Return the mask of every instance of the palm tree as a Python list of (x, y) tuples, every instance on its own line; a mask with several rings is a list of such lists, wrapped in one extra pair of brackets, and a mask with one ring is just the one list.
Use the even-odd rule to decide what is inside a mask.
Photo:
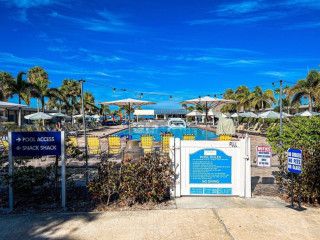
[(49, 80), (43, 81), (39, 78), (38, 78), (34, 86), (34, 90), (32, 91), (31, 91), (33, 96), (37, 97), (40, 100), (41, 104), (42, 112), (46, 111), (45, 110), (45, 98), (47, 98), (52, 99), (50, 98), (55, 98), (61, 101), (64, 101), (64, 97), (63, 96), (58, 88), (48, 88), (48, 86), (50, 83), (50, 81)]
[[(125, 119), (126, 121), (126, 117), (129, 113), (129, 106), (125, 105), (127, 106), (121, 106), (118, 111), (118, 114), (122, 112), (123, 110), (125, 113)], [(133, 113), (134, 111), (134, 107), (132, 106), (130, 106), (130, 113)]]
[(264, 110), (266, 107), (270, 107), (277, 102), (274, 96), (273, 91), (274, 90), (269, 89), (263, 92), (263, 90), (259, 86), (255, 87), (253, 92), (251, 93), (252, 105), (256, 110), (262, 109), (264, 112)]
[[(48, 75), (45, 70), (42, 67), (36, 66), (28, 70), (27, 78), (29, 82), (39, 87), (39, 89), (31, 92), (31, 94), (33, 97), (37, 97), (37, 103), (38, 113), (40, 109), (40, 108), (39, 104), (41, 96), (43, 96), (44, 95), (40, 93), (44, 91), (44, 90), (50, 83), (49, 78), (48, 80)], [(44, 106), (41, 107), (44, 109)]]
[(290, 90), (288, 96), (289, 99), (291, 99), (291, 105), (293, 105), (300, 101), (301, 101), (302, 98), (308, 99), (309, 112), (310, 111), (312, 111), (312, 103), (315, 99), (317, 95), (317, 90), (319, 86), (320, 80), (320, 74), (319, 72), (315, 70), (311, 70), (307, 75), (306, 79), (302, 79), (297, 82)]
[(71, 110), (71, 114), (72, 116), (76, 114), (78, 112), (80, 113), (81, 106), (81, 102), (79, 101), (78, 100), (79, 97), (80, 99), (81, 89), (80, 83), (73, 79), (70, 79), (69, 81), (66, 79), (64, 79), (61, 86), (60, 87), (60, 91), (62, 95), (66, 98), (66, 104), (64, 107), (67, 111)]
[[(224, 104), (221, 109), (221, 112), (226, 113), (228, 112), (229, 113), (233, 112), (238, 111), (238, 103), (234, 103), (230, 104)], [(223, 95), (223, 98), (226, 99), (232, 100), (236, 100), (237, 96), (234, 90), (232, 89), (227, 89)]]
[(19, 73), (15, 82), (11, 85), (13, 93), (18, 95), (19, 103), (20, 105), (22, 100), (28, 105), (30, 105), (31, 101), (31, 92), (37, 90), (37, 87), (33, 84), (28, 82), (23, 79), (23, 75), (27, 74), (24, 72), (19, 72)]
[(191, 105), (187, 108), (188, 112), (189, 110), (190, 112), (194, 110), (195, 108), (195, 107)]
[(239, 101), (238, 106), (238, 111), (239, 111), (241, 107), (244, 111), (247, 110), (251, 111), (251, 103), (252, 99), (251, 98), (251, 94), (250, 90), (247, 86), (243, 85), (242, 85), (238, 87), (235, 92), (236, 96), (236, 98), (235, 100)]
[(85, 112), (94, 112), (98, 110), (99, 109), (98, 107), (94, 105), (95, 99), (92, 93), (87, 91), (85, 92), (84, 92), (83, 96)]
[(181, 105), (182, 109), (188, 110), (188, 105), (184, 103), (184, 104)]
[(14, 92), (12, 88), (12, 86), (15, 82), (14, 78), (10, 73), (2, 71), (1, 73), (0, 71), (0, 101), (8, 101), (9, 97), (12, 97)]
[(99, 104), (100, 106), (99, 110), (99, 114), (102, 115), (108, 114), (109, 115), (111, 113), (109, 105)]

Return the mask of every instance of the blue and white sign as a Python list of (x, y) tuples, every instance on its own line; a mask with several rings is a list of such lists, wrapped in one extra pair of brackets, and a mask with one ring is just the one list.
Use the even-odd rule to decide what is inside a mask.
[(61, 155), (61, 136), (62, 132), (12, 132), (11, 145), (12, 143), (12, 156), (34, 156), (55, 155)]
[(190, 155), (190, 184), (231, 184), (232, 168), (232, 158), (224, 153), (223, 151), (216, 149), (204, 149), (191, 154)]
[(287, 157), (288, 161), (287, 167), (289, 172), (300, 174), (302, 171), (302, 150), (294, 149), (288, 149)]

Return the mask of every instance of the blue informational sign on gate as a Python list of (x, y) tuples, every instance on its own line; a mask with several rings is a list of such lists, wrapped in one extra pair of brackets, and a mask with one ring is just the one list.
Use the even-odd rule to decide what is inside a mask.
[(205, 149), (196, 152), (190, 155), (190, 184), (231, 184), (232, 174), (232, 160), (231, 156), (226, 155), (223, 151), (216, 149)]
[(302, 150), (294, 149), (288, 149), (288, 163), (287, 168), (288, 166), (288, 171), (291, 172), (299, 174), (302, 172)]
[(55, 155), (61, 155), (61, 132), (12, 132), (12, 156), (34, 156)]

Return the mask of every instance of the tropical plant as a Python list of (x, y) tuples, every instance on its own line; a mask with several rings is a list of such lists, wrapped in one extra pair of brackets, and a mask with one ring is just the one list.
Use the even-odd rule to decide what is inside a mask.
[(294, 187), (293, 192), (294, 200), (298, 201), (298, 190), (300, 187), (302, 201), (312, 203), (319, 203), (320, 199), (320, 177), (319, 179), (320, 167), (320, 118), (314, 117), (310, 118), (293, 118), (291, 122), (284, 122), (281, 136), (280, 133), (279, 126), (267, 129), (267, 140), (272, 147), (273, 151), (277, 152), (279, 160), (279, 169), (280, 171), (277, 180), (280, 190), (285, 193), (286, 193), (289, 198), (291, 195), (291, 175), (287, 170), (287, 150), (290, 148), (303, 150), (302, 172), (299, 176), (299, 180), (295, 175), (293, 181)]
[[(124, 111), (125, 113), (125, 120), (127, 115), (128, 117), (129, 113), (129, 106), (127, 105), (123, 106), (121, 106), (117, 112), (117, 114), (119, 114)], [(131, 114), (134, 113), (134, 106), (130, 106), (130, 112)]]
[[(221, 109), (221, 112), (226, 113), (230, 113), (238, 111), (238, 107), (239, 103), (232, 103), (230, 104), (224, 104)], [(237, 100), (237, 96), (234, 90), (232, 89), (227, 89), (223, 95), (223, 98), (226, 99), (233, 100)]]
[(184, 104), (181, 105), (182, 109), (188, 110), (188, 105), (184, 103)]
[(236, 100), (239, 101), (238, 106), (238, 112), (241, 108), (245, 111), (246, 110), (251, 110), (251, 102), (252, 102), (250, 89), (246, 86), (244, 85), (242, 85), (238, 87), (235, 92), (236, 96)]
[(64, 107), (69, 113), (69, 110), (71, 110), (71, 115), (75, 115), (77, 113), (75, 112), (80, 112), (81, 106), (81, 102), (77, 100), (80, 98), (81, 90), (81, 88), (80, 83), (73, 79), (70, 79), (69, 81), (66, 79), (64, 79), (61, 86), (60, 87), (60, 91), (62, 95), (66, 98), (66, 105), (62, 107)]
[(98, 107), (94, 105), (95, 99), (92, 93), (87, 91), (83, 93), (84, 106), (85, 112), (90, 112), (92, 113), (98, 110), (100, 109)]
[(48, 88), (48, 84), (51, 84), (49, 80), (47, 85), (46, 83), (45, 83), (39, 79), (38, 78), (35, 85), (35, 89), (31, 92), (33, 92), (33, 96), (35, 96), (41, 101), (41, 105), (42, 111), (43, 113), (45, 110), (45, 98), (50, 98), (48, 99), (55, 98), (61, 101), (65, 101), (65, 99), (63, 95), (61, 93), (58, 88)]
[(297, 82), (290, 90), (288, 96), (289, 99), (291, 99), (291, 103), (292, 105), (302, 100), (302, 98), (308, 99), (309, 112), (310, 111), (312, 111), (313, 107), (312, 108), (312, 104), (315, 99), (317, 94), (317, 90), (319, 87), (320, 79), (320, 75), (319, 71), (313, 70), (311, 70), (308, 74), (306, 78), (307, 79), (302, 79)]
[(9, 97), (12, 97), (13, 95), (13, 90), (11, 86), (13, 85), (15, 81), (13, 76), (10, 73), (2, 71), (1, 73), (0, 71), (0, 101), (8, 101)]
[(15, 82), (12, 83), (11, 86), (13, 93), (18, 95), (18, 100), (20, 105), (22, 100), (28, 105), (30, 105), (31, 95), (31, 91), (36, 91), (37, 88), (32, 84), (24, 80), (22, 76), (26, 74), (25, 72), (19, 72), (19, 73)]
[(100, 105), (99, 112), (100, 115), (106, 115), (104, 114), (110, 115), (111, 112), (110, 109), (109, 105), (99, 104)]
[[(48, 74), (46, 72), (43, 68), (39, 66), (36, 66), (28, 70), (27, 78), (29, 82), (39, 87), (37, 88), (39, 89), (32, 91), (31, 92), (31, 96), (37, 98), (37, 107), (38, 111), (40, 110), (40, 106), (41, 96), (44, 94), (41, 94), (44, 89), (50, 84), (50, 82), (48, 78)], [(44, 110), (44, 105), (42, 107)]]
[(270, 107), (277, 102), (274, 96), (273, 91), (274, 90), (269, 89), (264, 91), (260, 88), (262, 87), (256, 86), (258, 87), (255, 87), (253, 92), (251, 93), (250, 97), (252, 100), (252, 107), (257, 111), (260, 109), (264, 110), (266, 107)]

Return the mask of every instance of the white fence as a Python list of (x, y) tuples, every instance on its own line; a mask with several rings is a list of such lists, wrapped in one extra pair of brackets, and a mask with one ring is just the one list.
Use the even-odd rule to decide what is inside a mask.
[(230, 196), (251, 197), (251, 179), (250, 138), (241, 139), (238, 141), (182, 141), (178, 138), (174, 139), (170, 139), (170, 156), (173, 161), (175, 168), (175, 187), (172, 194), (176, 197), (189, 195), (216, 196)]

